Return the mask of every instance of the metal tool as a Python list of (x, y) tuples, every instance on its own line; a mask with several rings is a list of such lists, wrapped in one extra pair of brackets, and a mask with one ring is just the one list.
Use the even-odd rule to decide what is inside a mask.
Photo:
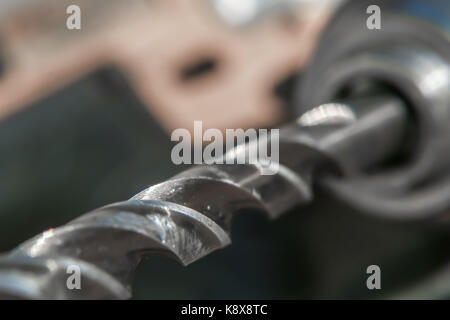
[[(398, 148), (406, 124), (407, 114), (404, 102), (393, 95), (388, 94), (356, 99), (347, 103), (322, 105), (306, 114), (296, 122), (283, 128), (280, 133), (280, 168), (276, 175), (262, 175), (258, 164), (196, 166), (163, 183), (150, 187), (129, 200), (101, 208), (85, 215), (59, 228), (49, 230), (26, 242), (0, 260), (0, 291), (4, 297), (37, 298), (129, 298), (134, 269), (142, 257), (147, 254), (162, 253), (171, 256), (186, 265), (230, 243), (229, 237), (232, 217), (237, 213), (249, 210), (259, 211), (274, 218), (296, 205), (312, 200), (312, 184), (318, 171), (337, 170), (350, 174), (383, 160)], [(81, 290), (69, 290), (66, 285), (68, 275), (66, 271), (69, 265), (80, 266), (83, 284)], [(237, 147), (226, 154), (236, 156), (240, 152), (245, 152), (245, 148)]]
[[(351, 37), (333, 52), (323, 46), (302, 85), (299, 102), (300, 118), (281, 129), (279, 172), (274, 175), (262, 175), (258, 164), (196, 166), (163, 183), (150, 187), (129, 200), (101, 208), (79, 218), (62, 227), (50, 230), (26, 242), (0, 259), (0, 296), (12, 298), (129, 298), (134, 270), (143, 256), (156, 253), (168, 255), (186, 265), (230, 243), (231, 220), (234, 215), (250, 211), (262, 212), (273, 218), (313, 199), (313, 185), (321, 184), (352, 204), (377, 214), (412, 219), (438, 213), (449, 207), (448, 180), (444, 177), (449, 165), (450, 131), (447, 126), (450, 115), (449, 41), (444, 27), (426, 22), (428, 17), (414, 18), (409, 13), (411, 1), (385, 1), (380, 3), (388, 32), (369, 36), (375, 42), (370, 45), (360, 38)], [(365, 14), (365, 1), (356, 1), (339, 11), (323, 39), (328, 40), (337, 24), (350, 33), (354, 25), (348, 25), (347, 12)], [(83, 284), (81, 290), (70, 290), (67, 286), (67, 268), (72, 265), (80, 266)], [(441, 1), (420, 2), (421, 5), (445, 15), (450, 9)], [(234, 157), (250, 148), (255, 140), (228, 152), (226, 157)], [(411, 29), (421, 30), (412, 36)], [(391, 162), (400, 156), (398, 163)], [(420, 194), (420, 201), (413, 197)]]

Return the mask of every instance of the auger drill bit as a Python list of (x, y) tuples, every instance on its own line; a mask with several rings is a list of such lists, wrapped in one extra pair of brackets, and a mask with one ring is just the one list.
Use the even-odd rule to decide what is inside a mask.
[[(166, 181), (146, 189), (129, 200), (105, 206), (84, 215), (58, 228), (49, 230), (27, 241), (0, 259), (0, 297), (5, 298), (50, 299), (122, 299), (131, 297), (133, 274), (140, 260), (145, 256), (155, 254), (165, 254), (187, 265), (212, 252), (229, 244), (231, 221), (234, 215), (249, 210), (263, 212), (272, 219), (294, 207), (311, 201), (313, 185), (324, 172), (354, 175), (364, 169), (383, 162), (397, 150), (402, 139), (407, 120), (407, 111), (403, 101), (392, 94), (386, 94), (321, 105), (309, 111), (292, 123), (279, 130), (279, 171), (273, 175), (263, 175), (259, 164), (223, 164), (194, 166)], [(67, 286), (67, 268), (72, 265), (80, 266), (81, 274), (81, 290), (69, 290)], [(254, 141), (250, 141), (226, 153), (225, 157), (234, 157), (240, 152), (245, 152)]]

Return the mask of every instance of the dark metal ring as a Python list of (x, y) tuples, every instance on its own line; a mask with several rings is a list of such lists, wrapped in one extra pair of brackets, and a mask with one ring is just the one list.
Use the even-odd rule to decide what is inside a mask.
[[(328, 69), (321, 86), (322, 94), (315, 97), (320, 101), (332, 100), (345, 85), (359, 78), (374, 79), (390, 85), (408, 100), (410, 106), (418, 121), (418, 141), (414, 158), (411, 162), (395, 170), (391, 170), (373, 175), (363, 174), (354, 179), (326, 179), (324, 184), (341, 198), (365, 211), (402, 217), (423, 216), (424, 212), (430, 212), (450, 207), (450, 179), (439, 183), (440, 189), (432, 184), (421, 191), (413, 191), (415, 186), (441, 171), (449, 169), (450, 141), (450, 67), (443, 59), (425, 50), (405, 48), (400, 47), (369, 52), (351, 58)], [(429, 194), (442, 195), (437, 199)], [(435, 200), (431, 202), (424, 199)]]
[(370, 1), (352, 1), (342, 7), (325, 32), (314, 61), (308, 71), (298, 97), (300, 113), (320, 104), (335, 100), (342, 89), (351, 84), (362, 79), (386, 85), (398, 92), (408, 103), (417, 122), (417, 141), (413, 157), (395, 170), (387, 170), (374, 174), (361, 173), (359, 176), (342, 179), (329, 177), (322, 180), (322, 185), (350, 204), (366, 211), (391, 217), (411, 218), (428, 216), (450, 208), (450, 178), (446, 177), (450, 170), (450, 47), (448, 24), (443, 23), (450, 17), (450, 11), (443, 1), (434, 0), (420, 5), (429, 7), (428, 12), (436, 12), (433, 16), (417, 16), (418, 11), (413, 10), (416, 1), (388, 1), (379, 2), (383, 13), (383, 25), (381, 30), (371, 31), (365, 28), (365, 9)]

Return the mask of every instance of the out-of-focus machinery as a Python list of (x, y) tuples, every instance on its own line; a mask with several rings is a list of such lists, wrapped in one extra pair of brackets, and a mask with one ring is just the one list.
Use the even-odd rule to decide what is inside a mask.
[[(0, 247), (5, 250), (17, 244), (23, 236), (9, 231), (22, 224), (21, 230), (29, 236), (56, 223), (62, 223), (87, 210), (129, 195), (148, 185), (168, 177), (180, 169), (170, 162), (170, 140), (166, 132), (179, 127), (191, 129), (194, 120), (202, 120), (205, 128), (265, 127), (274, 125), (292, 114), (289, 94), (294, 75), (305, 65), (332, 10), (334, 2), (274, 1), (258, 2), (238, 23), (229, 22), (229, 15), (235, 16), (240, 7), (238, 2), (202, 1), (192, 3), (180, 1), (113, 0), (77, 1), (82, 11), (82, 30), (67, 30), (66, 25), (66, 8), (72, 1), (2, 1), (0, 12), (0, 47), (4, 70), (0, 79), (0, 119), (2, 123), (0, 147), (2, 177), (1, 181), (0, 220), (0, 234), (4, 234)], [(75, 191), (79, 200), (71, 203), (70, 209), (65, 205)], [(150, 160), (155, 170), (145, 170)], [(58, 203), (53, 199), (57, 195)]]
[(180, 127), (191, 127), (194, 120), (203, 120), (206, 126), (216, 128), (264, 126), (282, 121), (286, 116), (281, 103), (272, 93), (279, 83), (287, 81), (307, 63), (317, 40), (337, 1), (272, 1), (250, 1), (247, 8), (237, 1), (160, 1), (134, 0), (127, 2), (120, 0), (82, 0), (77, 2), (83, 13), (81, 30), (66, 29), (66, 8), (72, 1), (39, 0), (18, 2), (1, 17), (0, 30), (8, 68), (0, 87), (0, 115), (5, 115), (25, 107), (31, 102), (108, 63), (118, 66), (125, 74), (149, 111), (169, 130)]
[[(6, 298), (130, 298), (137, 266), (144, 256), (163, 253), (186, 265), (230, 243), (231, 221), (237, 213), (262, 212), (273, 219), (289, 211), (282, 229), (285, 236), (286, 254), (295, 267), (284, 280), (301, 286), (298, 273), (313, 274), (314, 283), (305, 283), (309, 290), (296, 295), (310, 297), (365, 297), (365, 268), (370, 264), (382, 264), (387, 283), (386, 294), (391, 297), (445, 297), (449, 295), (447, 261), (448, 233), (445, 227), (445, 215), (450, 206), (450, 185), (448, 177), (450, 165), (450, 44), (449, 37), (450, 5), (445, 1), (388, 0), (376, 2), (382, 13), (381, 28), (373, 31), (367, 27), (367, 9), (373, 1), (349, 1), (339, 9), (324, 32), (312, 61), (294, 89), (296, 118), (280, 129), (279, 170), (275, 175), (263, 175), (259, 164), (194, 166), (166, 181), (148, 188), (128, 200), (94, 210), (60, 227), (46, 231), (6, 254), (0, 259), (0, 292)], [(81, 266), (84, 282), (82, 290), (69, 290), (66, 286), (66, 267), (73, 264)], [(254, 233), (259, 222), (250, 221), (245, 232), (257, 239), (252, 250), (271, 242)], [(224, 157), (237, 157), (258, 142), (252, 141), (228, 152)], [(276, 255), (271, 255), (271, 268), (261, 268), (266, 279), (278, 271), (290, 268), (275, 268)], [(207, 266), (212, 280), (217, 277), (217, 269)], [(336, 205), (321, 201), (325, 197), (335, 198)], [(88, 94), (91, 84), (81, 86)], [(300, 263), (311, 264), (309, 268), (300, 267)], [(114, 89), (120, 82), (109, 83)], [(334, 250), (333, 244), (341, 246), (340, 250)], [(315, 204), (302, 208), (314, 199)], [(236, 260), (223, 260), (231, 265)]]

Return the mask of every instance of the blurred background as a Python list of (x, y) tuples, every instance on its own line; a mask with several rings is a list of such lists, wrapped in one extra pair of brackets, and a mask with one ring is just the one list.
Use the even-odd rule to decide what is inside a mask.
[[(192, 128), (194, 120), (202, 120), (205, 128), (266, 128), (276, 126), (297, 116), (292, 100), (295, 83), (300, 80), (324, 28), (335, 10), (344, 1), (330, 0), (204, 0), (198, 1), (176, 0), (1, 0), (0, 5), (0, 251), (6, 251), (43, 230), (63, 224), (85, 212), (108, 203), (124, 200), (150, 185), (168, 178), (184, 168), (172, 164), (170, 157), (170, 131), (176, 128)], [(421, 225), (389, 222), (362, 215), (327, 195), (320, 194), (315, 204), (287, 214), (275, 222), (253, 215), (237, 217), (232, 232), (233, 244), (187, 267), (162, 257), (153, 257), (140, 265), (135, 282), (134, 299), (168, 299), (371, 298), (387, 297), (416, 283), (445, 264), (449, 238), (446, 231)], [(383, 290), (376, 292), (366, 289), (366, 267), (372, 264), (380, 265), (383, 276)], [(81, 7), (81, 30), (66, 29), (67, 8), (71, 3)]]

